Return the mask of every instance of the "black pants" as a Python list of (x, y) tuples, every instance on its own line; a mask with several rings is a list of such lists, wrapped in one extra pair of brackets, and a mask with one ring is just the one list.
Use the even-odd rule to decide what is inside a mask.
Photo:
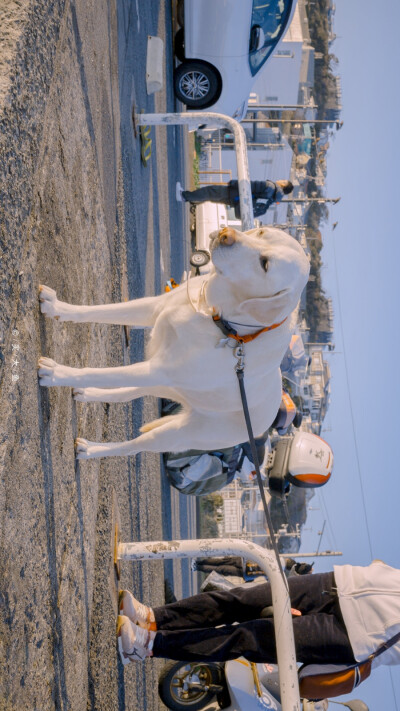
[[(259, 618), (264, 607), (272, 605), (271, 587), (268, 583), (224, 591), (216, 591), (200, 594), (154, 610), (158, 631), (154, 641), (153, 656), (185, 661), (225, 661), (242, 656), (253, 662), (276, 662), (274, 620)], [(288, 582), (292, 607), (301, 611), (302, 615), (293, 619), (294, 634), (297, 660), (303, 663), (353, 663), (354, 657), (340, 610), (333, 573), (325, 573), (290, 578)]]
[(197, 204), (207, 201), (229, 205), (234, 205), (234, 200), (235, 194), (238, 195), (238, 190), (234, 191), (226, 184), (220, 185), (206, 185), (192, 191), (183, 191), (182, 195), (185, 200)]
[(238, 556), (228, 556), (224, 557), (196, 558), (196, 569), (201, 572), (210, 573), (214, 570), (221, 575), (243, 576), (243, 559)]

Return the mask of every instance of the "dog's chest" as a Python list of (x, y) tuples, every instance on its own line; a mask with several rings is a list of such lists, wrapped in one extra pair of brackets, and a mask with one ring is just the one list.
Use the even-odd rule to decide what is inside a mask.
[[(168, 380), (177, 387), (202, 389), (206, 392), (211, 390), (218, 391), (236, 390), (238, 386), (235, 368), (237, 361), (234, 354), (236, 342), (230, 339), (221, 347), (222, 334), (211, 318), (198, 317), (184, 319), (180, 318), (164, 319), (154, 328), (149, 355), (154, 358), (168, 376)], [(269, 342), (271, 352), (269, 354), (266, 342), (251, 342), (245, 346), (246, 379), (248, 383), (259, 382), (263, 380), (273, 371), (278, 369), (283, 347), (271, 347), (275, 339), (272, 333)]]

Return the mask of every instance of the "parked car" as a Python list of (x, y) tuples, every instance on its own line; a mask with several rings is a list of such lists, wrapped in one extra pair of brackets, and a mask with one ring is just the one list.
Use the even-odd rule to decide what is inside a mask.
[[(183, 61), (174, 71), (174, 90), (178, 98), (191, 109), (207, 109), (232, 116), (238, 120), (242, 119), (246, 113), (249, 94), (258, 74), (281, 40), (291, 21), (297, 0), (178, 0), (178, 19), (183, 19), (184, 26), (179, 30), (175, 39), (175, 54)], [(185, 11), (182, 18), (182, 5)]]
[(190, 258), (190, 262), (193, 267), (201, 268), (207, 265), (210, 260), (209, 237), (212, 232), (227, 226), (235, 226), (239, 229), (241, 228), (241, 222), (237, 220), (235, 225), (231, 225), (231, 219), (228, 224), (228, 218), (229, 208), (222, 204), (207, 202), (196, 205), (195, 212), (195, 248)]
[[(195, 212), (195, 248), (190, 258), (190, 264), (202, 273), (208, 270), (203, 268), (209, 263), (211, 257), (210, 252), (210, 235), (212, 232), (229, 226), (241, 230), (243, 224), (235, 216), (234, 209), (219, 203), (205, 202), (196, 205)], [(255, 226), (259, 226), (260, 222), (256, 219)]]

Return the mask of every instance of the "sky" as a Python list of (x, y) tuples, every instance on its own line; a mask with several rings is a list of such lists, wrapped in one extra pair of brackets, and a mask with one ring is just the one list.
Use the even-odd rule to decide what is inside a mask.
[[(326, 523), (320, 549), (341, 550), (343, 557), (320, 559), (315, 566), (315, 572), (327, 571), (335, 564), (367, 565), (374, 557), (400, 569), (400, 463), (398, 418), (400, 407), (400, 389), (397, 364), (399, 351), (400, 221), (399, 189), (400, 47), (399, 39), (400, 1), (373, 2), (369, 0), (336, 0), (334, 27), (337, 37), (330, 49), (340, 60), (337, 70), (342, 80), (343, 126), (329, 143), (326, 197), (342, 197), (339, 203), (330, 207), (329, 221), (321, 229), (323, 237), (323, 285), (327, 296), (332, 297), (335, 317), (335, 353), (326, 356), (331, 367), (331, 403), (320, 434), (333, 446), (335, 462), (331, 481), (312, 499), (302, 540), (302, 550), (314, 550), (325, 519)], [(386, 667), (375, 671), (353, 696), (363, 699), (373, 711), (400, 711), (400, 669)], [(337, 221), (334, 232), (331, 225)]]

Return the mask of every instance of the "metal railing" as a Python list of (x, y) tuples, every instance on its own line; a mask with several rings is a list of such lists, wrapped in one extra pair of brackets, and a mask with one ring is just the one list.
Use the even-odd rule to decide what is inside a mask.
[(168, 559), (194, 557), (209, 557), (221, 555), (240, 555), (257, 563), (267, 575), (271, 585), (276, 638), (277, 658), (278, 663), (281, 695), (281, 703), (283, 711), (300, 711), (301, 707), (300, 703), (290, 601), (287, 587), (278, 566), (274, 553), (248, 541), (233, 539), (201, 539), (181, 541), (157, 541), (133, 543), (119, 543), (117, 549), (117, 561), (139, 561), (157, 559)]
[(191, 128), (195, 128), (200, 125), (209, 124), (213, 126), (225, 127), (229, 127), (234, 136), (238, 175), (239, 196), (242, 226), (244, 231), (254, 228), (254, 220), (251, 189), (248, 162), (246, 136), (243, 127), (233, 118), (220, 114), (208, 112), (197, 112), (196, 111), (183, 113), (159, 114), (134, 114), (134, 123), (139, 126), (162, 125), (186, 125)]

